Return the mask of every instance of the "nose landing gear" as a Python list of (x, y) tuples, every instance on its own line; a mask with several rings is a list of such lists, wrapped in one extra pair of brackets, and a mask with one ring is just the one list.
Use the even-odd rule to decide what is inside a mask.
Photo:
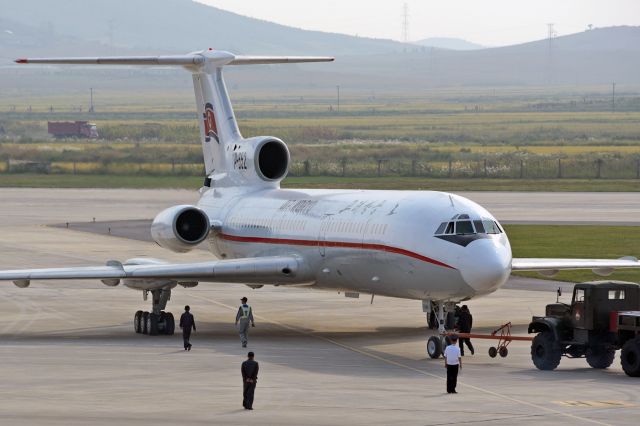
[[(449, 340), (445, 333), (449, 330), (453, 330), (455, 326), (455, 309), (456, 305), (454, 302), (432, 301), (425, 301), (423, 304), (423, 309), (426, 313), (429, 328), (432, 329), (438, 328), (439, 335), (430, 337), (427, 342), (427, 352), (430, 358), (439, 358), (443, 353), (443, 349), (449, 344)], [(429, 308), (427, 312), (426, 306)]]

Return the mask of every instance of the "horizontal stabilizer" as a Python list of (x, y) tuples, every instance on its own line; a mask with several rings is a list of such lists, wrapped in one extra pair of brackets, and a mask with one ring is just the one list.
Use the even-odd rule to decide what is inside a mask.
[(177, 56), (135, 56), (113, 57), (70, 57), (48, 58), (24, 58), (15, 60), (16, 63), (23, 64), (80, 64), (103, 65), (177, 65), (181, 66), (198, 65), (204, 63), (205, 59), (202, 55), (179, 55)]
[(299, 63), (324, 62), (330, 62), (334, 61), (334, 57), (323, 57), (301, 56), (236, 56), (234, 60), (229, 64), (231, 65), (265, 64)]
[(198, 67), (209, 62), (217, 66), (234, 65), (275, 64), (320, 62), (330, 62), (335, 59), (331, 57), (301, 56), (237, 56), (229, 52), (208, 50), (184, 55), (149, 56), (90, 57), (22, 58), (14, 61), (19, 64), (68, 64), (91, 65), (136, 65), (159, 66), (175, 66)]

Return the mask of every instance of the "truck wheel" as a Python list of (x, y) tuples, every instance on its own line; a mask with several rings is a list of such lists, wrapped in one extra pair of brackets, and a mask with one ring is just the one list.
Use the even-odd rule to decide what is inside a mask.
[(630, 339), (623, 345), (621, 353), (621, 361), (622, 367), (624, 371), (628, 376), (635, 377), (640, 377), (640, 338)]
[(442, 353), (442, 344), (439, 336), (432, 336), (428, 339), (427, 346), (427, 351), (430, 358), (435, 359), (440, 357)]
[(594, 346), (588, 348), (586, 352), (586, 358), (587, 362), (592, 368), (601, 369), (605, 369), (609, 367), (613, 362), (615, 357), (615, 350), (606, 347), (602, 345)]
[(531, 348), (531, 355), (534, 365), (541, 370), (554, 370), (559, 364), (561, 359), (562, 353), (560, 346), (555, 340), (553, 334), (549, 331), (543, 331), (536, 336), (533, 340)]

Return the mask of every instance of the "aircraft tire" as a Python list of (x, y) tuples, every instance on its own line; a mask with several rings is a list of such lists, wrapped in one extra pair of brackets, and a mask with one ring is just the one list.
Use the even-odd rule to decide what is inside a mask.
[(633, 377), (640, 377), (640, 338), (636, 338), (628, 340), (623, 346), (621, 353), (621, 364), (624, 371), (628, 376)]
[(439, 358), (442, 354), (442, 342), (439, 336), (432, 336), (428, 339), (427, 346), (427, 352), (430, 358), (435, 359)]
[(137, 334), (141, 334), (142, 332), (142, 318), (143, 312), (140, 310), (135, 313), (134, 318), (134, 330)]
[(531, 349), (531, 357), (534, 364), (539, 370), (554, 370), (559, 364), (562, 356), (562, 352), (559, 344), (555, 340), (553, 334), (549, 331), (544, 331), (540, 333), (533, 339)]
[(164, 334), (169, 335), (173, 335), (175, 330), (175, 322), (173, 314), (171, 312), (167, 312), (166, 314), (165, 312), (165, 327)]
[(144, 311), (142, 315), (142, 334), (149, 334), (149, 312)]
[(152, 313), (150, 313), (148, 317), (149, 324), (148, 327), (148, 334), (151, 336), (155, 336), (159, 334), (159, 324), (158, 324), (160, 319), (159, 315)]

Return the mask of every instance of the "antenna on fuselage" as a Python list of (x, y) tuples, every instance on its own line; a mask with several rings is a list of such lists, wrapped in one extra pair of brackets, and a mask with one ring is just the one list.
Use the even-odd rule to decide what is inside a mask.
[(450, 202), (452, 207), (455, 207), (454, 202), (452, 197), (453, 196), (449, 194), (449, 196)]

